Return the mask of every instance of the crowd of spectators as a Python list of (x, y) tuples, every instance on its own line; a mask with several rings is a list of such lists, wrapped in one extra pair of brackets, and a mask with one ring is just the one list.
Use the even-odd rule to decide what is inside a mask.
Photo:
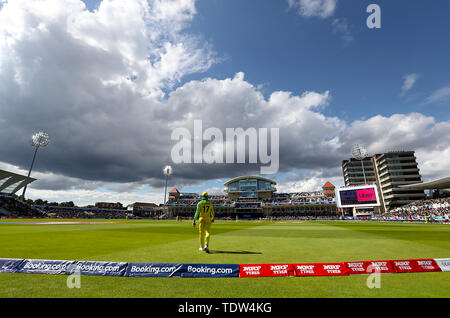
[(323, 197), (325, 196), (323, 191), (315, 191), (311, 192), (303, 192), (291, 193), (289, 194), (291, 199), (294, 199), (308, 197)]
[(79, 208), (69, 208), (61, 209), (55, 208), (57, 209), (52, 209), (47, 211), (47, 216), (50, 217), (62, 218), (99, 219), (126, 219), (127, 215), (132, 216), (131, 214), (128, 214), (126, 210), (116, 210), (112, 211), (96, 209), (92, 209), (86, 210)]
[(19, 200), (12, 196), (0, 196), (0, 215), (7, 217), (41, 217), (45, 216), (45, 213), (39, 209)]
[(299, 198), (292, 200), (285, 200), (281, 201), (275, 200), (265, 200), (263, 201), (263, 205), (268, 206), (277, 206), (298, 205), (319, 204), (334, 204), (335, 202), (334, 198), (322, 197), (318, 197), (310, 198), (306, 197), (304, 198)]
[(293, 215), (287, 216), (272, 216), (267, 219), (274, 221), (316, 221), (321, 220), (319, 221), (332, 220), (337, 220), (340, 218), (339, 217), (335, 215), (327, 216), (320, 215), (316, 216), (309, 216)]
[[(0, 215), (8, 217), (41, 217), (64, 218), (81, 218), (92, 219), (96, 218), (107, 219), (123, 219), (129, 217), (148, 217), (161, 218), (162, 213), (155, 213), (139, 215), (132, 215), (130, 211), (118, 209), (85, 208), (73, 207), (67, 207), (44, 205), (31, 205), (21, 201), (11, 196), (0, 196)], [(298, 205), (312, 203), (322, 203), (329, 202), (330, 197), (326, 197), (322, 191), (316, 191), (314, 192), (286, 193), (275, 193), (273, 197), (269, 199), (241, 198), (237, 200), (230, 199), (227, 195), (217, 194), (212, 194), (209, 198), (215, 207), (235, 207), (238, 209), (251, 209), (256, 208), (260, 209), (263, 205), (278, 206)], [(201, 198), (199, 194), (183, 194), (176, 200), (170, 200), (167, 205), (170, 206), (191, 207), (195, 207)], [(288, 211), (274, 211), (274, 218), (287, 217), (296, 218), (317, 216), (317, 212), (313, 211), (292, 212)], [(177, 211), (177, 216), (188, 217), (193, 217), (193, 211)], [(230, 212), (223, 212), (215, 211), (218, 218), (229, 216)]]
[[(173, 216), (174, 217), (181, 217), (184, 219), (193, 219), (194, 215), (195, 215), (195, 211), (176, 211)], [(215, 211), (215, 219), (222, 219), (226, 218), (230, 216), (230, 213), (227, 212)]]
[(303, 211), (273, 211), (270, 217), (279, 218), (296, 218), (296, 219), (304, 217), (305, 218), (315, 218), (332, 217), (336, 217), (336, 213), (324, 210), (307, 210)]
[[(167, 206), (182, 207), (187, 207), (196, 206), (200, 200), (196, 200), (191, 199), (187, 200), (181, 200), (171, 201), (167, 203)], [(234, 201), (228, 200), (210, 200), (213, 204), (215, 206), (230, 207), (234, 205)]]
[[(230, 211), (218, 212), (219, 209), (216, 210), (216, 217), (222, 218), (229, 217), (233, 219), (236, 213), (243, 216), (248, 215), (252, 217), (256, 217), (261, 214), (264, 207), (273, 207), (271, 214), (276, 218), (293, 218), (298, 219), (302, 217), (318, 217), (319, 215), (327, 216), (326, 212), (331, 216), (336, 217), (336, 212), (328, 211), (321, 211), (321, 209), (306, 209), (299, 208), (300, 205), (311, 206), (309, 205), (330, 204), (334, 203), (334, 197), (325, 195), (323, 191), (315, 191), (313, 192), (281, 193), (274, 193), (272, 198), (261, 199), (255, 198), (247, 198), (231, 199), (225, 195), (210, 195), (209, 199), (212, 203), (214, 207), (231, 207), (235, 209), (234, 212)], [(189, 210), (177, 209), (173, 211), (172, 216), (186, 218), (194, 217), (195, 207), (200, 199), (200, 195), (190, 194), (186, 195), (182, 194), (177, 198), (172, 198), (167, 205), (171, 207), (189, 207)], [(295, 208), (289, 209), (285, 209), (290, 206), (296, 206)], [(281, 209), (285, 211), (275, 211)]]
[(235, 205), (237, 209), (238, 208), (261, 208), (261, 204), (260, 202), (257, 202), (253, 203), (239, 203)]
[(450, 218), (450, 198), (442, 198), (440, 199), (429, 199), (416, 201), (408, 204), (399, 208), (394, 209), (384, 214), (383, 217), (404, 218), (408, 219), (419, 218), (423, 217), (432, 218)]

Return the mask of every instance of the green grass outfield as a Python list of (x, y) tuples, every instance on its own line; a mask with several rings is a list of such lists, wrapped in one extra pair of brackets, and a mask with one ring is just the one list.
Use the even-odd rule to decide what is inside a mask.
[[(198, 228), (194, 229), (190, 222), (131, 220), (119, 220), (120, 224), (44, 225), (0, 224), (0, 258), (25, 258), (69, 260), (144, 262), (203, 263), (241, 263), (330, 262), (399, 259), (432, 258), (450, 258), (450, 225), (358, 222), (246, 222), (220, 221), (213, 224), (210, 248), (213, 254), (198, 252)], [(381, 274), (381, 289), (369, 289), (366, 285), (367, 275), (336, 277), (221, 278), (140, 278), (81, 276), (81, 289), (68, 289), (66, 285), (67, 275), (17, 274), (0, 274), (0, 297), (160, 297), (176, 297), (187, 298), (200, 297), (251, 298), (359, 297), (450, 297), (450, 272), (440, 273)], [(20, 220), (32, 222), (37, 220)]]

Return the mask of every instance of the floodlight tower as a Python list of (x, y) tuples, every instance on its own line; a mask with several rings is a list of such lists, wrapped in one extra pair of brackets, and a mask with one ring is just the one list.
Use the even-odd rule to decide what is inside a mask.
[(167, 186), (169, 176), (172, 174), (173, 170), (171, 166), (169, 165), (168, 165), (163, 168), (163, 172), (166, 177), (165, 187), (164, 200), (164, 207), (166, 206), (166, 202)]
[[(38, 149), (46, 147), (50, 142), (50, 138), (47, 132), (39, 131), (35, 133), (34, 133), (31, 138), (31, 145), (36, 148), (35, 149), (31, 165), (28, 174), (28, 178), (30, 177), (31, 173), (35, 160)], [(23, 202), (25, 199), (25, 193), (27, 188), (26, 184), (23, 190), (22, 197)]]
[(363, 159), (367, 157), (368, 153), (367, 150), (364, 145), (359, 144), (355, 144), (352, 149), (352, 154), (356, 159), (361, 160), (361, 162), (363, 173), (364, 179), (364, 183), (367, 183), (366, 178), (363, 161)]

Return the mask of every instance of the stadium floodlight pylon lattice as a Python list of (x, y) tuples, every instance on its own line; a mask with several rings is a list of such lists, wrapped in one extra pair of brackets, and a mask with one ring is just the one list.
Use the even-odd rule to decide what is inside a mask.
[[(38, 148), (43, 148), (49, 145), (50, 141), (50, 137), (48, 133), (41, 131), (37, 131), (39, 132), (34, 133), (31, 138), (31, 145), (36, 148), (35, 149), (31, 165), (28, 174), (27, 178), (29, 178), (34, 164)], [(22, 195), (22, 200), (25, 200), (25, 194), (27, 187), (27, 185), (25, 185)]]
[(367, 183), (364, 166), (363, 160), (367, 157), (368, 153), (368, 152), (364, 145), (358, 144), (354, 144), (352, 150), (352, 154), (356, 159), (361, 160), (362, 169), (364, 178), (364, 183)]
[(164, 200), (164, 207), (166, 207), (166, 201), (167, 189), (168, 179), (169, 177), (173, 172), (172, 166), (168, 165), (163, 168), (163, 172), (166, 177), (165, 187)]
[(32, 135), (31, 142), (32, 146), (38, 148), (46, 147), (50, 142), (50, 138), (47, 132), (39, 131)]

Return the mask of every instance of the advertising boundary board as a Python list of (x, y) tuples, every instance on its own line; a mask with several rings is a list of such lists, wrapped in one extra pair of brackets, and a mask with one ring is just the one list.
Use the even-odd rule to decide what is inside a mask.
[(177, 271), (174, 276), (189, 278), (235, 278), (239, 277), (239, 264), (182, 264), (180, 268)]
[(450, 258), (442, 258), (438, 259), (434, 259), (434, 260), (437, 264), (443, 273), (444, 272), (450, 272)]
[(2, 258), (4, 259), (0, 259), (0, 273), (16, 273), (20, 265), (24, 260), (22, 259)]
[(0, 273), (28, 273), (62, 275), (71, 275), (75, 274), (82, 275), (109, 276), (138, 277), (165, 277), (208, 278), (260, 277), (342, 276), (378, 273), (382, 274), (391, 273), (450, 272), (450, 258), (430, 259), (415, 259), (372, 261), (325, 263), (288, 263), (266, 264), (192, 264), (170, 263), (140, 263), (84, 261), (55, 260), (0, 258)]
[(348, 269), (345, 263), (305, 263), (303, 264), (294, 264), (295, 276), (349, 276)]
[(178, 273), (180, 268), (182, 264), (170, 263), (128, 263), (124, 276), (127, 277), (174, 277), (176, 273)]
[(435, 260), (431, 259), (419, 259), (415, 260), (396, 260), (392, 261), (393, 266), (397, 274), (398, 273), (402, 273), (425, 272), (431, 272), (442, 271)]
[(386, 274), (396, 273), (391, 260), (380, 260), (378, 261), (366, 261), (348, 262), (344, 262), (347, 268), (350, 275), (371, 274), (373, 273)]
[(275, 264), (239, 264), (239, 277), (279, 277), (294, 276), (295, 272), (293, 264), (283, 263), (279, 263)]
[(75, 261), (74, 265), (68, 268), (68, 274), (90, 275), (97, 276), (123, 276), (127, 268), (128, 263), (122, 262), (106, 262), (84, 261)]

